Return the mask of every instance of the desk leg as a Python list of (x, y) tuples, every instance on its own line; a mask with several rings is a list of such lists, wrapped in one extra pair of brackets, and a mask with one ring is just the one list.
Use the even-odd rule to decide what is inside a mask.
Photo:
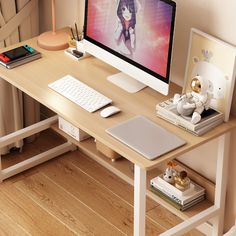
[(144, 236), (145, 234), (145, 223), (146, 205), (146, 170), (142, 169), (137, 165), (135, 163), (134, 176), (134, 236)]
[(216, 236), (220, 236), (223, 235), (224, 215), (225, 205), (225, 201), (227, 182), (227, 171), (228, 167), (229, 151), (230, 137), (230, 133), (226, 133), (219, 138), (219, 142), (217, 159), (216, 178), (215, 202), (215, 206), (220, 209), (219, 214), (218, 216), (214, 218), (213, 225), (213, 231), (212, 235)]

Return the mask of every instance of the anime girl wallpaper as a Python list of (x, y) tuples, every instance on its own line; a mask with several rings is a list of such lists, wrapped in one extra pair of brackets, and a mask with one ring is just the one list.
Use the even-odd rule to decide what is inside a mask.
[(168, 57), (172, 16), (172, 7), (163, 0), (88, 0), (88, 10), (86, 26), (86, 34), (94, 43), (117, 56), (125, 57), (146, 69), (165, 77), (167, 72)]
[(138, 7), (140, 6), (138, 0), (120, 0), (116, 3), (118, 3), (117, 11), (118, 23), (115, 33), (115, 39), (118, 47), (118, 51), (123, 54), (129, 56), (127, 55), (132, 55), (134, 50), (135, 50), (135, 31), (136, 19), (136, 15), (138, 11)]

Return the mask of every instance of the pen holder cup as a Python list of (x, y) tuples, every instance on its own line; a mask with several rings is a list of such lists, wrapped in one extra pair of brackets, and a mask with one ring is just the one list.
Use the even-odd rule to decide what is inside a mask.
[(83, 58), (86, 58), (92, 56), (87, 52), (86, 51), (84, 45), (83, 40), (77, 41), (76, 39), (76, 50), (83, 53), (84, 54)]
[(79, 41), (76, 40), (76, 50), (81, 52), (84, 53), (85, 53), (84, 44), (83, 45), (83, 40)]

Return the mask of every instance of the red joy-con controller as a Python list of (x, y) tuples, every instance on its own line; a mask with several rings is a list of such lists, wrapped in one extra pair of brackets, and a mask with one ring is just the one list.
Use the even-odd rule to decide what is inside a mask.
[(10, 60), (10, 58), (9, 58), (3, 54), (0, 53), (0, 60), (2, 60), (4, 62), (9, 62)]

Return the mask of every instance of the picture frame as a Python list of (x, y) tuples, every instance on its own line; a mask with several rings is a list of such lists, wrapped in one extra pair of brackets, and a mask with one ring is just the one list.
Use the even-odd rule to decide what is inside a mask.
[(191, 90), (190, 84), (193, 77), (199, 75), (203, 77), (208, 79), (209, 83), (209, 92), (212, 98), (211, 100), (210, 107), (224, 114), (224, 120), (226, 123), (229, 119), (230, 112), (234, 88), (236, 71), (236, 47), (233, 46), (206, 33), (194, 28), (191, 29), (187, 61), (184, 81), (183, 93), (190, 92)]

